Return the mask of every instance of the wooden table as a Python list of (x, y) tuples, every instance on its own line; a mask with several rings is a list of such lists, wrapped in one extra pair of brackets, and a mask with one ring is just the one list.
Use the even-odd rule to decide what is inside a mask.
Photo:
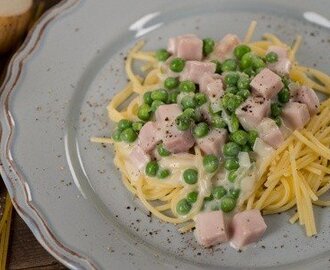
[[(40, 245), (27, 226), (24, 222), (15, 211), (13, 213), (9, 248), (8, 255), (8, 259), (7, 270), (19, 270), (23, 269), (28, 270), (50, 270), (67, 269), (54, 258)], [(37, 3), (43, 1), (46, 3), (46, 8), (49, 8), (53, 5), (59, 2), (61, 0), (35, 0)], [(4, 68), (3, 64), (7, 62), (12, 54), (8, 54), (10, 55), (1, 56), (0, 74), (2, 73)]]

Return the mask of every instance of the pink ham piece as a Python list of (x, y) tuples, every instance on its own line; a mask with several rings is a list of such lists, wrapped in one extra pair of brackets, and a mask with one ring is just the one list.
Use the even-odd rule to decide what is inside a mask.
[(180, 131), (176, 126), (175, 121), (176, 117), (180, 115), (182, 112), (181, 108), (176, 104), (172, 104), (168, 105), (161, 105), (156, 111), (156, 120), (158, 124), (160, 134), (160, 138), (161, 138), (166, 149), (172, 153), (187, 152), (195, 143), (191, 130), (184, 131)]
[(231, 245), (236, 249), (240, 249), (250, 244), (258, 241), (263, 235), (267, 227), (261, 214), (259, 210), (253, 209), (254, 210), (249, 210), (237, 213), (233, 218), (231, 224), (232, 236), (231, 241)]
[(260, 138), (265, 142), (271, 146), (276, 149), (280, 146), (284, 139), (283, 135), (280, 129), (277, 125), (275, 121), (269, 118), (264, 118), (258, 126), (257, 129)]
[(284, 107), (282, 111), (282, 115), (281, 115), (286, 125), (290, 128), (294, 130), (297, 129), (301, 129), (309, 122), (310, 118), (310, 116), (307, 105), (302, 103), (294, 102), (288, 102)]
[(262, 97), (259, 97), (249, 96), (246, 101), (241, 104), (236, 110), (236, 114), (242, 126), (247, 130), (255, 129), (262, 120), (265, 117), (269, 114), (270, 110), (270, 104), (271, 104), (270, 100)]
[(235, 35), (231, 34), (227, 34), (223, 39), (216, 44), (214, 51), (212, 54), (211, 58), (214, 58), (220, 60), (221, 62), (227, 59), (232, 58), (234, 49), (240, 42), (239, 38)]
[(145, 166), (150, 160), (150, 156), (144, 152), (144, 150), (139, 146), (135, 146), (129, 156), (129, 158), (131, 162), (137, 169), (142, 170)]
[(200, 92), (205, 93), (209, 98), (214, 99), (218, 99), (224, 95), (223, 83), (219, 74), (204, 73), (201, 77), (199, 83), (199, 88)]
[(256, 75), (250, 83), (250, 85), (252, 88), (254, 94), (258, 96), (261, 96), (266, 98), (271, 99), (278, 94), (278, 92), (282, 89), (284, 85), (282, 82), (281, 77), (269, 69), (268, 68), (264, 68), (261, 72)]
[(163, 105), (159, 106), (155, 113), (156, 122), (161, 126), (162, 126), (169, 123), (167, 122), (173, 122), (176, 118), (176, 117), (182, 113), (182, 110), (178, 104), (171, 104), (167, 105)]
[(278, 61), (277, 61), (274, 63), (269, 63), (267, 66), (268, 68), (276, 73), (281, 76), (288, 75), (292, 65), (290, 60), (288, 58), (288, 50), (285, 48), (278, 46), (270, 46), (267, 51), (266, 53), (273, 52), (277, 54), (278, 56)]
[(306, 104), (308, 108), (310, 115), (315, 115), (318, 110), (320, 105), (319, 100), (314, 90), (311, 89), (306, 86), (302, 86), (296, 89), (293, 97), (293, 101)]
[(197, 241), (201, 246), (207, 247), (228, 241), (228, 232), (223, 212), (221, 211), (214, 211), (210, 212), (199, 213), (196, 217), (196, 229), (194, 233)]
[(138, 137), (138, 146), (140, 146), (142, 150), (146, 152), (147, 153), (151, 151), (156, 145), (160, 140), (160, 138), (157, 126), (155, 122), (152, 122), (150, 121), (146, 123), (145, 124), (140, 131)]
[(225, 143), (227, 139), (228, 134), (226, 129), (213, 129), (204, 137), (197, 140), (197, 144), (205, 154), (211, 154), (216, 155), (218, 156), (221, 152), (222, 147)]
[(199, 83), (200, 78), (201, 78), (204, 73), (214, 73), (216, 69), (216, 64), (209, 62), (189, 61), (185, 62), (185, 67), (180, 76), (180, 81), (189, 80), (193, 81), (195, 83)]
[(170, 38), (168, 42), (168, 52), (177, 57), (184, 58), (182, 59), (189, 60), (195, 60), (199, 61), (202, 60), (203, 54), (203, 41), (193, 34), (185, 34), (187, 35), (182, 35), (175, 37)]

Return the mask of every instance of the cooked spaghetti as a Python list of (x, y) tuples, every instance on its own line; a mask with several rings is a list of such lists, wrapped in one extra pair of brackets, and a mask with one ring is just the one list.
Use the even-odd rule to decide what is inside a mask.
[[(312, 205), (329, 206), (330, 202), (319, 199), (330, 189), (330, 170), (329, 166), (330, 152), (330, 100), (323, 102), (320, 107), (313, 89), (326, 95), (330, 94), (330, 77), (318, 70), (299, 65), (295, 56), (302, 40), (299, 35), (291, 47), (271, 34), (264, 34), (262, 41), (251, 41), (256, 24), (252, 22), (242, 44), (235, 35), (226, 35), (218, 44), (209, 38), (202, 41), (193, 35), (185, 35), (170, 39), (168, 50), (150, 51), (141, 51), (144, 44), (141, 40), (128, 54), (125, 67), (129, 82), (126, 87), (113, 97), (107, 108), (110, 120), (119, 124), (111, 138), (92, 138), (93, 142), (113, 144), (115, 149), (115, 164), (122, 174), (123, 182), (129, 191), (136, 195), (150, 212), (163, 221), (179, 225), (179, 230), (183, 233), (194, 228), (198, 222), (202, 224), (200, 213), (221, 212), (230, 217), (243, 210), (260, 209), (264, 215), (283, 212), (295, 207), (297, 211), (289, 221), (304, 224), (308, 237), (317, 233)], [(132, 66), (134, 60), (144, 61), (141, 70), (147, 74), (144, 79), (134, 73)], [(195, 235), (202, 245), (209, 246), (223, 241), (218, 239), (209, 241)], [(239, 248), (248, 243), (237, 239), (234, 232), (234, 246)], [(199, 65), (199, 70), (204, 69), (202, 73), (195, 74), (194, 65)], [(297, 111), (301, 112), (298, 123), (294, 116)], [(241, 219), (234, 216), (233, 223)], [(255, 119), (262, 112), (262, 119)], [(182, 111), (173, 117), (176, 110)], [(218, 95), (219, 86), (223, 92)], [(202, 233), (203, 227), (195, 233)]]

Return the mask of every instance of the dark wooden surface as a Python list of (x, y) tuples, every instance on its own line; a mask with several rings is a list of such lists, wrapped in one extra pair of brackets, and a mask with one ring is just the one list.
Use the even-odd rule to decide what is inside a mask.
[[(42, 270), (52, 270), (67, 269), (54, 258), (40, 245), (27, 226), (24, 222), (15, 211), (13, 213), (11, 231), (9, 248), (8, 255), (8, 263), (6, 269), (11, 270)], [(0, 74), (2, 74), (4, 70), (5, 66), (13, 52), (9, 54), (4, 56), (0, 56)], [(36, 4), (43, 2), (45, 3), (46, 9), (61, 1), (59, 0), (35, 0)], [(0, 81), (1, 84), (1, 78)]]
[(24, 222), (15, 211), (13, 217), (12, 223), (9, 249), (8, 264), (7, 266), (8, 270), (39, 270), (43, 269), (48, 270), (52, 270), (67, 269), (63, 266), (44, 249), (37, 241), (32, 233)]

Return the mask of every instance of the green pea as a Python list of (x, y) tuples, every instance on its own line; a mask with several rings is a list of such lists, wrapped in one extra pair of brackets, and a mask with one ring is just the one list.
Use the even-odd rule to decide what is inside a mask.
[(274, 52), (270, 52), (266, 54), (265, 59), (267, 63), (274, 63), (278, 61), (278, 54)]
[(167, 178), (170, 174), (170, 170), (168, 169), (159, 169), (157, 173), (157, 177), (161, 179)]
[(247, 52), (249, 53), (244, 54), (241, 59), (240, 64), (241, 69), (244, 70), (249, 68), (252, 67), (253, 57), (254, 59), (254, 54), (251, 52)]
[(183, 92), (195, 92), (196, 90), (196, 86), (193, 82), (189, 80), (185, 80), (185, 81), (180, 82), (179, 86), (179, 90)]
[(121, 141), (121, 129), (120, 131), (117, 127), (117, 130), (116, 128), (112, 135), (113, 140), (118, 142)]
[(168, 99), (168, 92), (164, 89), (158, 89), (156, 90), (152, 92), (151, 91), (151, 96), (152, 100), (160, 100), (158, 101), (166, 102)]
[(251, 51), (250, 47), (244, 44), (239, 44), (241, 45), (236, 46), (234, 50), (234, 54), (236, 58), (240, 60), (245, 54)]
[(223, 148), (223, 152), (226, 157), (236, 157), (240, 151), (240, 149), (239, 145), (234, 142), (229, 142), (225, 144)]
[(127, 119), (122, 119), (118, 122), (117, 126), (120, 131), (121, 129), (121, 131), (126, 129), (132, 127), (132, 121), (131, 121)]
[(151, 97), (151, 91), (148, 91), (144, 93), (143, 98), (145, 104), (151, 105), (153, 100)]
[(237, 177), (237, 174), (235, 170), (231, 171), (228, 173), (228, 180), (233, 183), (233, 181), (234, 183)]
[(244, 68), (243, 73), (244, 73), (251, 77), (254, 76), (255, 76), (256, 73), (255, 72), (252, 68), (253, 67), (250, 67), (245, 69)]
[(196, 103), (194, 97), (189, 95), (185, 96), (184, 96), (181, 101), (181, 106), (182, 104), (183, 109), (191, 108), (195, 108), (196, 107)]
[(156, 52), (156, 56), (155, 54), (157, 60), (162, 62), (167, 60), (169, 58), (170, 54), (166, 49), (160, 49)]
[(256, 56), (252, 59), (252, 64), (253, 68), (257, 71), (258, 74), (260, 71), (259, 72), (256, 70), (260, 69), (263, 69), (266, 65), (262, 59), (260, 57)]
[(286, 76), (282, 78), (282, 81), (286, 88), (288, 87), (291, 82), (292, 84), (292, 82), (289, 77)]
[(229, 72), (225, 75), (224, 80), (224, 81), (227, 86), (231, 86), (236, 85), (239, 79), (239, 74), (236, 72)]
[(256, 140), (258, 136), (258, 132), (255, 130), (250, 130), (248, 133), (248, 141), (251, 146), (253, 146), (255, 142), (255, 140)]
[(249, 89), (250, 85), (250, 79), (246, 76), (242, 76), (238, 79), (237, 84), (238, 89)]
[(201, 138), (205, 136), (209, 133), (209, 127), (207, 123), (203, 122), (199, 123), (198, 123), (195, 127), (193, 131), (193, 132), (195, 136), (195, 137), (200, 138)]
[(280, 117), (278, 116), (274, 118), (274, 120), (278, 127), (279, 125), (279, 128), (282, 124), (282, 121)]
[(223, 118), (220, 116), (216, 114), (214, 116), (213, 114), (211, 121), (211, 125), (215, 128), (225, 128), (227, 125)]
[(159, 165), (158, 165), (157, 161), (151, 161), (147, 163), (145, 170), (146, 175), (151, 176), (151, 177), (156, 176), (157, 173), (159, 169)]
[(191, 118), (188, 117), (183, 115), (181, 115), (177, 117), (175, 121), (177, 128), (182, 131), (188, 130), (190, 128), (191, 124), (192, 123)]
[(150, 119), (151, 115), (151, 109), (149, 105), (147, 104), (143, 104), (139, 107), (137, 115), (140, 119), (144, 121), (148, 121)]
[(216, 64), (216, 72), (215, 70), (216, 73), (221, 74), (222, 70), (222, 64), (219, 62), (221, 61), (215, 60), (210, 61), (215, 64)]
[(197, 93), (196, 93), (194, 97), (195, 101), (197, 106), (200, 106), (206, 103), (207, 101), (207, 96), (203, 93), (199, 93), (201, 92)]
[(237, 94), (238, 92), (238, 88), (235, 86), (227, 86), (225, 90), (227, 94), (228, 93), (233, 94)]
[(224, 72), (231, 71), (235, 71), (237, 68), (237, 63), (235, 59), (228, 59), (224, 61), (222, 65), (222, 71)]
[(239, 163), (237, 159), (235, 158), (230, 158), (225, 160), (225, 166), (224, 164), (225, 169), (230, 170), (228, 171), (237, 170), (239, 167)]
[(237, 94), (239, 96), (244, 100), (246, 100), (250, 95), (251, 94), (249, 90), (245, 89), (242, 89), (238, 91)]
[(188, 199), (182, 199), (177, 203), (176, 210), (179, 215), (185, 215), (189, 213), (191, 209), (191, 204), (186, 200)]
[(204, 201), (209, 202), (207, 201), (212, 201), (214, 199), (213, 194), (211, 194), (207, 197), (204, 197)]
[(165, 148), (163, 144), (159, 144), (158, 146), (157, 144), (157, 151), (160, 156), (165, 157), (170, 155), (171, 153)]
[(214, 188), (213, 187), (212, 193), (213, 197), (217, 199), (220, 199), (227, 194), (227, 190), (222, 186), (218, 186)]
[(240, 125), (238, 117), (234, 114), (231, 117), (230, 122), (231, 120), (231, 132), (234, 132), (238, 130), (239, 129), (239, 125)]
[(178, 78), (173, 77), (169, 77), (167, 78), (166, 78), (164, 82), (164, 86), (165, 88), (170, 90), (175, 88), (179, 85), (179, 81)]
[(168, 102), (166, 103), (177, 103), (177, 98), (180, 92), (177, 90), (172, 90), (171, 92), (170, 90), (168, 97)]
[(227, 196), (223, 198), (222, 198), (220, 206), (221, 210), (226, 213), (231, 212), (236, 206), (236, 200), (234, 198)]
[(288, 88), (283, 88), (278, 94), (278, 98), (279, 102), (283, 103), (287, 103), (289, 101), (290, 97), (290, 92)]
[(188, 202), (192, 204), (196, 202), (198, 197), (198, 193), (199, 192), (193, 191), (187, 194), (187, 198), (186, 198)]
[(182, 114), (182, 116), (188, 117), (189, 118), (193, 120), (197, 119), (196, 118), (196, 111), (192, 108), (188, 108), (184, 110)]
[(215, 155), (209, 154), (211, 155), (205, 155), (203, 158), (203, 164), (205, 171), (209, 173), (213, 173), (218, 169), (219, 165), (219, 160)]
[(240, 189), (235, 189), (231, 188), (230, 190), (229, 188), (229, 195), (235, 199), (238, 199), (240, 193)]
[(135, 131), (131, 128), (128, 128), (126, 129), (121, 132), (120, 139), (123, 141), (130, 143), (135, 141), (137, 137), (137, 135)]
[(242, 130), (238, 130), (234, 132), (231, 135), (232, 140), (239, 145), (245, 145), (248, 141), (248, 133), (246, 131)]
[(163, 101), (158, 100), (154, 100), (151, 105), (151, 111), (154, 112), (158, 109), (158, 107), (165, 104)]
[(203, 39), (203, 52), (204, 56), (206, 56), (210, 54), (213, 50), (215, 45), (215, 41), (214, 40), (210, 38), (205, 38), (207, 39)]
[(277, 103), (272, 103), (271, 106), (271, 116), (275, 118), (276, 117), (281, 115), (282, 109), (281, 105)]
[(197, 183), (198, 179), (198, 171), (195, 169), (186, 169), (183, 174), (183, 178), (186, 183), (192, 185)]
[(241, 148), (241, 151), (245, 152), (249, 152), (253, 150), (252, 149), (250, 145), (249, 144), (245, 144), (247, 145), (243, 145)]
[(264, 68), (265, 67), (262, 67), (255, 69), (256, 74), (260, 73)]
[(240, 105), (243, 101), (243, 98), (241, 96), (237, 95), (236, 94), (233, 98), (229, 99), (229, 100), (227, 108), (230, 112), (234, 112)]
[(137, 132), (138, 132), (142, 129), (143, 125), (143, 122), (134, 122), (132, 125), (133, 130)]
[(170, 67), (170, 69), (174, 72), (180, 72), (184, 69), (185, 65), (185, 60), (181, 58), (176, 58), (172, 60), (169, 67)]

